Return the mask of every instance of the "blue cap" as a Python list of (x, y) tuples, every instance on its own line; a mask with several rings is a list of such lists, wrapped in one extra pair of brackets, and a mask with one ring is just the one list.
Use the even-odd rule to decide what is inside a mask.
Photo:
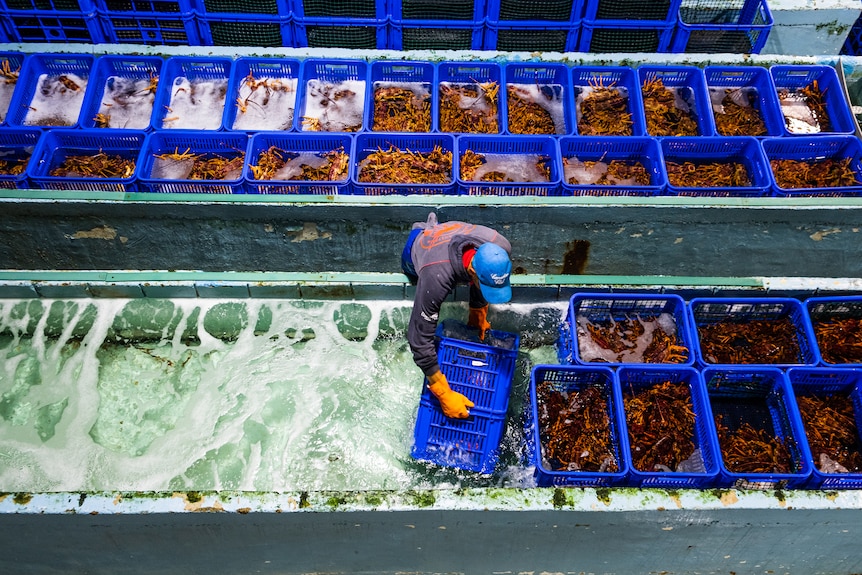
[(498, 304), (510, 301), (512, 295), (510, 283), (510, 277), (512, 266), (508, 253), (501, 247), (489, 241), (478, 248), (472, 260), (472, 266), (478, 277), (481, 293), (488, 303)]

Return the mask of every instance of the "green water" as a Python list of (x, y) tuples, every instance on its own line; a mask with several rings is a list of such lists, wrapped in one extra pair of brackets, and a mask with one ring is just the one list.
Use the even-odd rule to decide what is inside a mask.
[[(268, 300), (110, 300), (2, 300), (0, 323), (0, 491), (15, 492), (132, 490), (137, 491), (194, 490), (399, 490), (440, 486), (530, 486), (533, 472), (522, 465), (524, 400), (533, 363), (555, 363), (555, 349), (547, 344), (520, 350), (499, 464), (494, 475), (484, 476), (416, 461), (410, 455), (422, 377), (413, 360), (403, 332), (411, 308), (402, 301), (359, 303)], [(514, 318), (535, 314), (536, 308), (508, 306), (505, 312)], [(467, 313), (463, 307), (454, 303), (445, 311), (456, 318)]]

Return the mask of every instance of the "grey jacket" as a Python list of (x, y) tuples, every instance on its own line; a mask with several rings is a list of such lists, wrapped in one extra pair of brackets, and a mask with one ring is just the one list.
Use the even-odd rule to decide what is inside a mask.
[[(436, 216), (432, 211), (427, 221), (414, 223), (412, 229), (423, 229), (422, 233), (416, 238), (411, 251), (412, 260), (418, 277), (413, 309), (408, 327), (407, 337), (416, 364), (426, 376), (439, 370), (434, 342), (434, 337), (442, 304), (458, 283), (470, 283), (470, 277), (462, 262), (463, 255), (466, 250), (478, 247), (487, 242), (493, 242), (511, 254), (511, 246), (508, 240), (491, 228), (455, 221), (438, 224)], [(469, 307), (482, 307), (487, 304), (478, 287), (470, 284)]]

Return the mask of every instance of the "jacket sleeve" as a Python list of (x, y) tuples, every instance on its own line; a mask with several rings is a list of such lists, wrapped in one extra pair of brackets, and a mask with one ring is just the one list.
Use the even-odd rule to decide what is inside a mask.
[(442, 303), (449, 294), (453, 285), (453, 280), (440, 273), (440, 266), (429, 266), (420, 271), (419, 278), (416, 285), (416, 294), (407, 332), (407, 338), (413, 354), (414, 361), (426, 376), (439, 371), (434, 338), (439, 319), (439, 314)]

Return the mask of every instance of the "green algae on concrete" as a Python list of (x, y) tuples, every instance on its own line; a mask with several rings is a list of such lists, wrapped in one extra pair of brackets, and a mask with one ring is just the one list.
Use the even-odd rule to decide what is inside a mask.
[(182, 312), (171, 300), (141, 298), (128, 301), (120, 313), (116, 314), (114, 321), (108, 333), (108, 337), (120, 340), (133, 341), (171, 339), (182, 318)]
[(373, 314), (367, 305), (356, 303), (345, 303), (333, 312), (333, 320), (339, 332), (345, 339), (353, 341), (361, 341), (368, 337), (368, 328)]
[(247, 328), (249, 321), (249, 314), (247, 306), (243, 303), (234, 302), (218, 303), (208, 310), (204, 317), (203, 326), (206, 332), (218, 339), (225, 341), (235, 341), (239, 336), (243, 329)]

